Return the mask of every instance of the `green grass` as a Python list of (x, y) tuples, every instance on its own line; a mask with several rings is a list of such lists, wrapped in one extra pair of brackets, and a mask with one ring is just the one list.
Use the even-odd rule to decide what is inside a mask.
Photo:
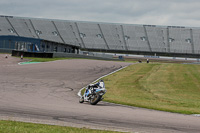
[(46, 62), (59, 60), (74, 59), (72, 58), (42, 58), (28, 57), (24, 57), (24, 59), (30, 59), (30, 62)]
[[(83, 59), (94, 60), (98, 60), (96, 59), (82, 58), (77, 58), (69, 57), (57, 58), (59, 57), (53, 58), (43, 58), (29, 57), (24, 57), (24, 59), (29, 59), (30, 61), (28, 62), (47, 62), (51, 61), (62, 60), (75, 59)], [(108, 59), (108, 61), (109, 61), (109, 60)]]
[(128, 67), (120, 71), (109, 76), (104, 78), (105, 83), (107, 91), (107, 93), (104, 97), (105, 101), (122, 104), (153, 109), (165, 111), (181, 113), (186, 114), (200, 114), (200, 65), (171, 64), (151, 63), (150, 64), (144, 63), (135, 64)]
[(0, 121), (0, 133), (118, 133), (120, 132), (105, 131), (99, 130), (95, 130), (83, 128), (66, 127), (50, 125), (40, 124), (36, 124), (20, 122), (12, 121)]

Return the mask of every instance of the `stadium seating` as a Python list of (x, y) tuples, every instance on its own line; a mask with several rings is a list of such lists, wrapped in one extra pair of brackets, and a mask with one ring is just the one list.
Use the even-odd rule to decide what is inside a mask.
[(52, 41), (62, 43), (64, 43), (61, 39), (58, 32), (55, 27), (53, 23), (51, 23), (53, 22), (49, 20), (37, 19), (33, 19), (31, 20), (34, 27), (36, 33), (39, 37), (39, 38)]
[(2, 17), (0, 17), (0, 35), (9, 35), (18, 36), (15, 30), (14, 28), (13, 30), (13, 28), (8, 21), (8, 18)]
[(74, 22), (66, 21), (53, 21), (58, 30), (60, 34), (60, 35), (64, 41), (65, 43), (73, 45), (80, 46), (81, 41), (80, 40), (79, 36), (78, 31)]
[(36, 35), (34, 30), (31, 25), (30, 20), (26, 19), (20, 19), (12, 18), (8, 18), (8, 19), (12, 25), (15, 29), (19, 36), (34, 38), (37, 38), (37, 35)]
[(131, 51), (150, 51), (150, 50), (147, 43), (145, 32), (143, 26), (139, 25), (123, 25), (124, 29), (123, 27), (124, 31), (125, 37), (129, 37), (127, 38), (125, 38), (125, 40), (127, 44), (128, 49)]
[(120, 33), (120, 27), (119, 25), (111, 24), (106, 24), (102, 23), (104, 24), (100, 24), (101, 29), (106, 41), (108, 45), (109, 49), (114, 50), (125, 50), (125, 48), (124, 44), (122, 40), (122, 33)]
[(44, 39), (50, 42), (55, 42), (63, 44), (68, 44), (81, 47), (81, 48), (102, 50), (125, 51), (141, 51), (154, 52), (179, 53), (200, 54), (200, 44), (199, 46), (200, 38), (200, 28), (191, 28), (176, 26), (164, 26), (146, 25), (124, 24), (101, 23), (95, 22), (86, 22), (63, 20), (54, 20), (44, 19), (26, 18), (14, 17), (0, 16), (0, 36), (9, 36), (7, 35), (15, 36)]
[(192, 30), (193, 32), (193, 36), (194, 50), (195, 55), (196, 54), (200, 54), (200, 29), (198, 28)]
[(84, 22), (80, 23), (79, 21), (78, 26), (80, 34), (82, 34), (81, 36), (86, 47), (86, 48), (93, 49), (107, 49), (106, 43), (105, 42), (103, 38), (102, 37), (101, 31), (100, 30), (97, 24), (93, 23), (82, 23)]
[(174, 41), (170, 42), (170, 52), (179, 53), (192, 53), (192, 46), (191, 42), (187, 42), (186, 40), (191, 38), (190, 34), (190, 30), (185, 28), (169, 28), (169, 38), (173, 38), (173, 40)]
[(156, 27), (151, 27), (147, 26), (146, 29), (148, 37), (149, 42), (151, 47), (151, 50), (155, 52), (164, 52), (166, 51), (165, 46), (166, 46), (164, 42), (164, 37), (163, 39), (164, 33), (162, 32), (164, 32), (162, 28)]

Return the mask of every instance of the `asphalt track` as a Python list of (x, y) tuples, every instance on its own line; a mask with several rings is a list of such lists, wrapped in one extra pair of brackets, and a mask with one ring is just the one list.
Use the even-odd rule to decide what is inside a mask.
[(55, 125), (79, 127), (85, 127), (95, 129), (101, 129), (121, 131), (139, 132), (166, 133), (172, 132), (179, 133), (200, 133), (200, 117), (157, 111), (133, 107), (119, 105), (103, 102), (98, 103), (95, 107), (87, 103), (81, 104), (78, 101), (77, 91), (89, 83), (100, 77), (124, 66), (129, 65), (128, 63), (107, 61), (83, 60), (79, 59), (71, 60), (67, 60), (51, 62), (35, 64), (20, 65), (16, 64), (21, 60), (13, 57), (6, 59), (4, 54), (0, 54), (0, 120), (14, 120), (28, 122), (50, 124)]

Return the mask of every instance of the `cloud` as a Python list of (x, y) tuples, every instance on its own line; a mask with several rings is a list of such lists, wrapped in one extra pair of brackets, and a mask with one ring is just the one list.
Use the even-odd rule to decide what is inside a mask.
[(200, 18), (199, 14), (200, 10), (200, 1), (198, 0), (152, 0), (150, 1), (144, 0), (86, 0), (35, 0), (1, 0), (0, 3), (0, 14), (4, 15), (15, 16), (28, 17), (41, 18), (56, 19), (73, 20), (88, 21), (101, 22), (118, 23), (141, 24), (164, 25), (173, 25), (196, 26), (200, 26)]

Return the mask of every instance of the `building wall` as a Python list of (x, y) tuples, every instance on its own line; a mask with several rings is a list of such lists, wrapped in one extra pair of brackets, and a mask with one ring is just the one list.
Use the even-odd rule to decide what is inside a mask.
[(30, 51), (28, 50), (34, 51), (33, 49), (31, 50), (31, 45), (34, 45), (32, 44), (39, 46), (40, 46), (40, 41), (42, 40), (38, 39), (35, 39), (22, 37), (12, 36), (0, 36), (0, 48), (3, 49), (13, 49), (25, 51)]
[(75, 51), (79, 48), (72, 46), (68, 46), (70, 45), (63, 44), (56, 42), (52, 42), (39, 39), (29, 38), (24, 37), (10, 36), (0, 36), (0, 49), (17, 50), (31, 52), (58, 52), (71, 53), (75, 53)]

